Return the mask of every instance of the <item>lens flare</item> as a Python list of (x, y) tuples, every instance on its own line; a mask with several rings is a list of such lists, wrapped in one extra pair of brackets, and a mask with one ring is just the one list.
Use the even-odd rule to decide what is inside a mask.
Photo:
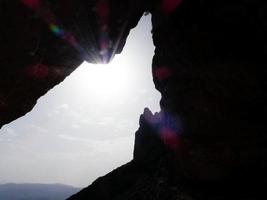
[(40, 8), (41, 5), (40, 0), (21, 0), (22, 3), (28, 7), (35, 10)]
[(157, 67), (157, 68), (153, 70), (153, 76), (157, 79), (155, 80), (163, 81), (167, 79), (171, 76), (171, 70), (167, 67), (163, 66), (161, 67)]
[(60, 36), (64, 35), (64, 31), (58, 27), (58, 26), (54, 24), (50, 24), (49, 27), (52, 32), (53, 33), (58, 36)]
[(108, 27), (110, 11), (110, 7), (109, 0), (98, 0), (96, 3), (96, 12), (99, 20), (98, 25), (99, 34), (98, 43), (99, 45), (101, 58), (103, 63), (108, 63), (110, 59), (109, 44), (110, 44), (109, 33), (109, 27)]
[(102, 20), (108, 17), (110, 12), (110, 10), (109, 1), (107, 0), (98, 0), (96, 3), (96, 11), (98, 15)]
[(184, 0), (162, 0), (161, 9), (164, 14), (169, 14), (173, 12), (183, 1)]
[(39, 0), (21, 0), (21, 2), (22, 4), (36, 12), (36, 14), (40, 16), (40, 17), (47, 25), (50, 31), (56, 36), (60, 38), (72, 46), (81, 53), (84, 54), (84, 53), (83, 49), (79, 46), (76, 39), (74, 35), (68, 31), (63, 29), (62, 27), (63, 26), (59, 24), (56, 15), (48, 8), (43, 6), (41, 1)]
[(48, 66), (41, 63), (39, 64), (29, 66), (26, 70), (27, 76), (28, 76), (35, 79), (44, 79), (48, 77), (49, 75), (49, 68)]
[(176, 152), (181, 151), (182, 148), (181, 137), (182, 132), (183, 134), (181, 122), (178, 118), (173, 116), (169, 113), (161, 111), (160, 113), (151, 114), (153, 113), (147, 108), (145, 108), (143, 115), (140, 117), (143, 117), (148, 125), (152, 128), (153, 132), (157, 133), (162, 142), (171, 149), (175, 151)]

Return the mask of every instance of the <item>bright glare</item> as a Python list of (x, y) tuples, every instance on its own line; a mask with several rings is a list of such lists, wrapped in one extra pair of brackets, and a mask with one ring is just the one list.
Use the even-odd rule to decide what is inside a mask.
[(132, 77), (134, 72), (132, 69), (126, 66), (130, 64), (126, 59), (115, 57), (111, 63), (107, 64), (99, 64), (95, 65), (84, 62), (77, 70), (77, 74), (79, 74), (80, 81), (79, 83), (85, 91), (91, 91), (90, 95), (96, 95), (101, 98), (113, 96), (115, 98), (119, 98), (123, 93), (127, 91), (127, 88), (131, 88), (133, 83)]

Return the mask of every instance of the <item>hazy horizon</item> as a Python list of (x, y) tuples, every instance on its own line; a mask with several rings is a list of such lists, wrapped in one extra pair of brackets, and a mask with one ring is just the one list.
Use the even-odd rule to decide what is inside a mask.
[(154, 48), (152, 41), (150, 16), (144, 16), (136, 28), (131, 31), (124, 49), (121, 55), (117, 55), (112, 63), (113, 67), (119, 64), (119, 68), (115, 70), (108, 66), (98, 66), (84, 63), (62, 82), (51, 90), (44, 96), (39, 99), (35, 107), (31, 112), (3, 127), (0, 131), (0, 153), (1, 163), (0, 168), (1, 174), (0, 183), (57, 183), (80, 187), (87, 186), (97, 178), (126, 163), (131, 160), (133, 155), (134, 135), (139, 126), (139, 117), (145, 107), (149, 107), (154, 112), (159, 111), (160, 93), (155, 89), (152, 79), (151, 65)]

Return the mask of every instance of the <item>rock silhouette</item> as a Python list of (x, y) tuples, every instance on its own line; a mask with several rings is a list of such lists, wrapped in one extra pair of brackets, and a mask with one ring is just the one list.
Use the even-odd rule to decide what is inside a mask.
[(0, 60), (0, 126), (13, 120), (30, 111), (38, 98), (64, 79), (69, 74), (84, 60), (91, 62), (108, 62), (116, 53), (120, 53), (130, 30), (135, 26), (144, 12), (150, 12), (152, 16), (152, 31), (155, 50), (152, 66), (153, 79), (156, 87), (161, 93), (161, 112), (154, 115), (146, 108), (140, 120), (140, 127), (136, 134), (134, 157), (133, 161), (96, 180), (93, 184), (69, 199), (258, 199), (263, 198), (266, 181), (266, 59), (267, 3), (260, 0), (182, 0), (137, 0), (100, 0), (88, 1), (82, 0), (48, 1), (30, 0), (15, 1), (1, 0), (0, 5), (1, 35)]

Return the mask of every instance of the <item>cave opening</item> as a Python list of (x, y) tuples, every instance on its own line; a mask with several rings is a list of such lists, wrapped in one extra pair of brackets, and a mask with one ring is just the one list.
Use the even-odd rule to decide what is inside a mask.
[(145, 107), (149, 107), (154, 112), (159, 111), (160, 93), (156, 90), (152, 80), (151, 64), (154, 48), (151, 36), (151, 21), (150, 16), (144, 16), (140, 21), (137, 27), (131, 31), (123, 51), (119, 56), (118, 54), (109, 65), (92, 65), (85, 62), (60, 84), (51, 90), (44, 96), (39, 99), (37, 105), (30, 113), (3, 127), (0, 131), (0, 151), (1, 163), (0, 168), (1, 174), (0, 183), (12, 182), (61, 183), (81, 187), (88, 185), (97, 178), (109, 172), (113, 169), (131, 160), (133, 155), (134, 134), (138, 127), (139, 116)]

